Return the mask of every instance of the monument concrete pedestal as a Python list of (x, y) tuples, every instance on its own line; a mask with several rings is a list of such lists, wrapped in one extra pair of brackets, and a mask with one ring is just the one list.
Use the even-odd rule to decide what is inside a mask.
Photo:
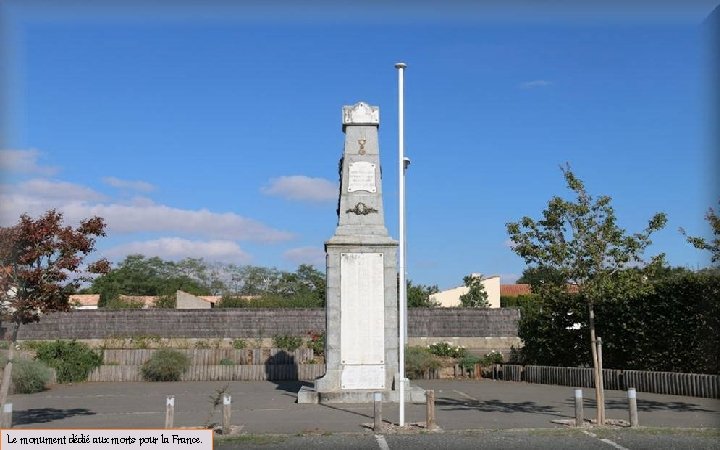
[[(338, 207), (338, 225), (334, 235), (325, 244), (326, 258), (326, 374), (315, 382), (313, 387), (305, 387), (298, 392), (298, 403), (359, 403), (372, 402), (374, 392), (381, 392), (385, 401), (399, 401), (399, 373), (397, 278), (397, 242), (390, 237), (384, 224), (384, 216), (378, 140), (379, 109), (362, 103), (343, 107), (343, 130), (345, 134), (345, 144), (340, 166), (340, 193)], [(411, 387), (406, 383), (406, 401), (424, 402), (424, 390)]]

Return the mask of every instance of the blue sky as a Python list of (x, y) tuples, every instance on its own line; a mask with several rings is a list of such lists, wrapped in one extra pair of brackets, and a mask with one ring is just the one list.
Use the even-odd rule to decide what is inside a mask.
[(102, 8), (58, 7), (62, 2), (7, 2), (1, 10), (3, 55), (0, 225), (11, 225), (23, 211), (35, 215), (55, 206), (71, 221), (95, 214), (107, 218), (109, 235), (98, 243), (99, 253), (117, 262), (130, 252), (176, 259), (187, 256), (292, 270), (303, 261), (324, 269), (323, 245), (336, 226), (337, 162), (342, 153), (341, 106), (363, 101), (380, 107), (380, 142), (386, 222), (392, 236), (397, 236), (397, 61), (406, 61), (406, 154), (413, 160), (407, 178), (408, 277), (417, 282), (452, 288), (471, 272), (501, 275), (503, 282), (513, 282), (525, 265), (510, 249), (504, 223), (526, 216), (538, 217), (552, 195), (567, 194), (559, 166), (568, 161), (591, 193), (611, 195), (622, 227), (639, 232), (656, 211), (668, 213), (669, 225), (657, 235), (648, 256), (665, 251), (671, 264), (695, 268), (707, 265), (709, 256), (690, 247), (676, 229), (682, 226), (695, 235), (710, 233), (702, 215), (719, 197), (711, 129), (709, 39), (701, 23), (716, 5), (710, 0), (680, 7), (672, 2), (590, 7), (572, 9), (571, 2), (554, 2), (555, 9), (533, 9), (520, 1), (512, 8), (456, 2), (440, 10), (425, 1), (409, 12), (372, 2), (355, 7), (315, 2), (305, 8), (288, 2), (271, 9), (259, 3), (210, 3), (201, 8), (178, 2), (157, 10), (107, 1)]

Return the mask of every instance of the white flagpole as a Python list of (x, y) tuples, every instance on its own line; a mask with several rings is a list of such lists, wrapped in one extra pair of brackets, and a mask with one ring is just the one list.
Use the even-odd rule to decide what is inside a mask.
[(405, 171), (404, 138), (404, 69), (408, 66), (404, 63), (398, 63), (394, 65), (398, 70), (398, 143), (399, 159), (398, 163), (399, 201), (399, 285), (399, 374), (400, 378), (399, 391), (399, 425), (403, 428), (405, 420), (405, 350), (406, 308), (407, 304), (406, 299), (405, 246)]

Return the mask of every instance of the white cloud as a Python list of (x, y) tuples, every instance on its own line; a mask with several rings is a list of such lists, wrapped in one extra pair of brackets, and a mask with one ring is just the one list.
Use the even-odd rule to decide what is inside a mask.
[(18, 184), (14, 190), (18, 193), (33, 197), (51, 200), (76, 201), (98, 201), (104, 199), (103, 195), (87, 187), (69, 182), (55, 181), (44, 179), (32, 179)]
[(319, 247), (300, 247), (288, 250), (282, 255), (285, 259), (299, 265), (300, 264), (310, 264), (314, 266), (322, 268), (325, 264), (325, 251)]
[(534, 80), (530, 81), (524, 82), (519, 85), (520, 88), (525, 89), (529, 89), (545, 87), (549, 86), (553, 83), (552, 82), (547, 80)]
[[(292, 233), (274, 229), (260, 222), (232, 213), (216, 213), (205, 209), (195, 210), (181, 209), (155, 203), (146, 198), (134, 199), (131, 204), (117, 203), (94, 203), (90, 201), (100, 195), (93, 191), (70, 183), (34, 182), (15, 186), (4, 185), (0, 186), (0, 226), (7, 226), (16, 223), (19, 216), (24, 213), (34, 216), (38, 216), (48, 210), (54, 208), (63, 213), (68, 222), (75, 223), (92, 216), (98, 216), (104, 218), (108, 226), (108, 234), (147, 232), (178, 233), (203, 236), (212, 239), (226, 239), (271, 242), (293, 239)], [(53, 186), (58, 188), (57, 192), (51, 191)]]
[(102, 180), (104, 183), (110, 186), (121, 189), (128, 189), (143, 192), (150, 192), (154, 190), (155, 186), (147, 182), (138, 180), (123, 180), (115, 177), (109, 176), (111, 177), (104, 177)]
[[(260, 222), (229, 212), (215, 212), (205, 209), (184, 209), (156, 203), (146, 197), (137, 197), (121, 202), (109, 198), (88, 187), (79, 184), (42, 178), (35, 178), (11, 184), (0, 184), (0, 226), (14, 225), (22, 213), (37, 217), (53, 208), (64, 214), (67, 224), (78, 224), (81, 220), (94, 216), (103, 217), (107, 224), (107, 233), (111, 235), (137, 233), (154, 233), (162, 235), (179, 235), (189, 238), (199, 238), (209, 240), (244, 240), (260, 242), (274, 242), (294, 239), (293, 233), (275, 229)], [(37, 165), (38, 152), (34, 150), (20, 151), (4, 150), (0, 155), (3, 169), (26, 173), (50, 173), (51, 169)], [(141, 181), (122, 180), (114, 177), (107, 177), (103, 180), (112, 186), (145, 191), (154, 188), (151, 184)]]
[(515, 242), (512, 239), (508, 238), (503, 243), (504, 246), (511, 249), (514, 249), (516, 246)]
[(195, 241), (174, 237), (168, 237), (155, 240), (133, 242), (117, 246), (103, 252), (104, 256), (113, 260), (119, 260), (130, 254), (142, 254), (148, 256), (156, 256), (170, 260), (179, 260), (187, 257), (202, 258), (212, 261), (230, 262), (243, 264), (248, 263), (251, 259), (250, 255), (241, 249), (235, 242), (227, 240)]
[(102, 204), (90, 205), (83, 203), (74, 203), (62, 207), (69, 218), (80, 218), (97, 215), (106, 219), (109, 233), (158, 232), (171, 232), (193, 234), (198, 234), (216, 239), (224, 239), (262, 241), (269, 242), (287, 240), (293, 237), (291, 233), (273, 229), (257, 221), (243, 217), (233, 213), (215, 213), (206, 209), (194, 210), (181, 209), (153, 203), (136, 205), (114, 204)]
[(301, 175), (294, 175), (292, 176), (283, 176), (271, 179), (268, 185), (260, 189), (264, 194), (281, 197), (286, 199), (315, 202), (324, 202), (337, 200), (338, 196), (338, 184), (323, 178), (314, 178)]
[(38, 163), (38, 159), (41, 153), (36, 150), (0, 150), (0, 172), (27, 174), (48, 175), (52, 175), (58, 172), (59, 168), (48, 166), (43, 166)]
[(0, 184), (0, 226), (8, 226), (16, 223), (20, 215), (25, 213), (33, 217), (38, 216), (50, 209), (56, 209), (63, 212), (63, 206), (75, 202), (97, 201), (104, 199), (103, 195), (87, 187), (73, 183), (40, 179), (32, 179), (14, 185), (6, 184)]

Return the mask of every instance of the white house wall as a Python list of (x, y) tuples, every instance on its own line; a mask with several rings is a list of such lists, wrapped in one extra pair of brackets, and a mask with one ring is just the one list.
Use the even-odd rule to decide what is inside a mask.
[[(430, 296), (431, 301), (437, 302), (442, 307), (457, 307), (462, 306), (460, 300), (460, 296), (468, 293), (469, 288), (465, 286), (458, 287), (439, 292)], [(500, 308), (500, 276), (493, 276), (483, 279), (482, 281), (485, 291), (488, 295), (489, 308)]]

